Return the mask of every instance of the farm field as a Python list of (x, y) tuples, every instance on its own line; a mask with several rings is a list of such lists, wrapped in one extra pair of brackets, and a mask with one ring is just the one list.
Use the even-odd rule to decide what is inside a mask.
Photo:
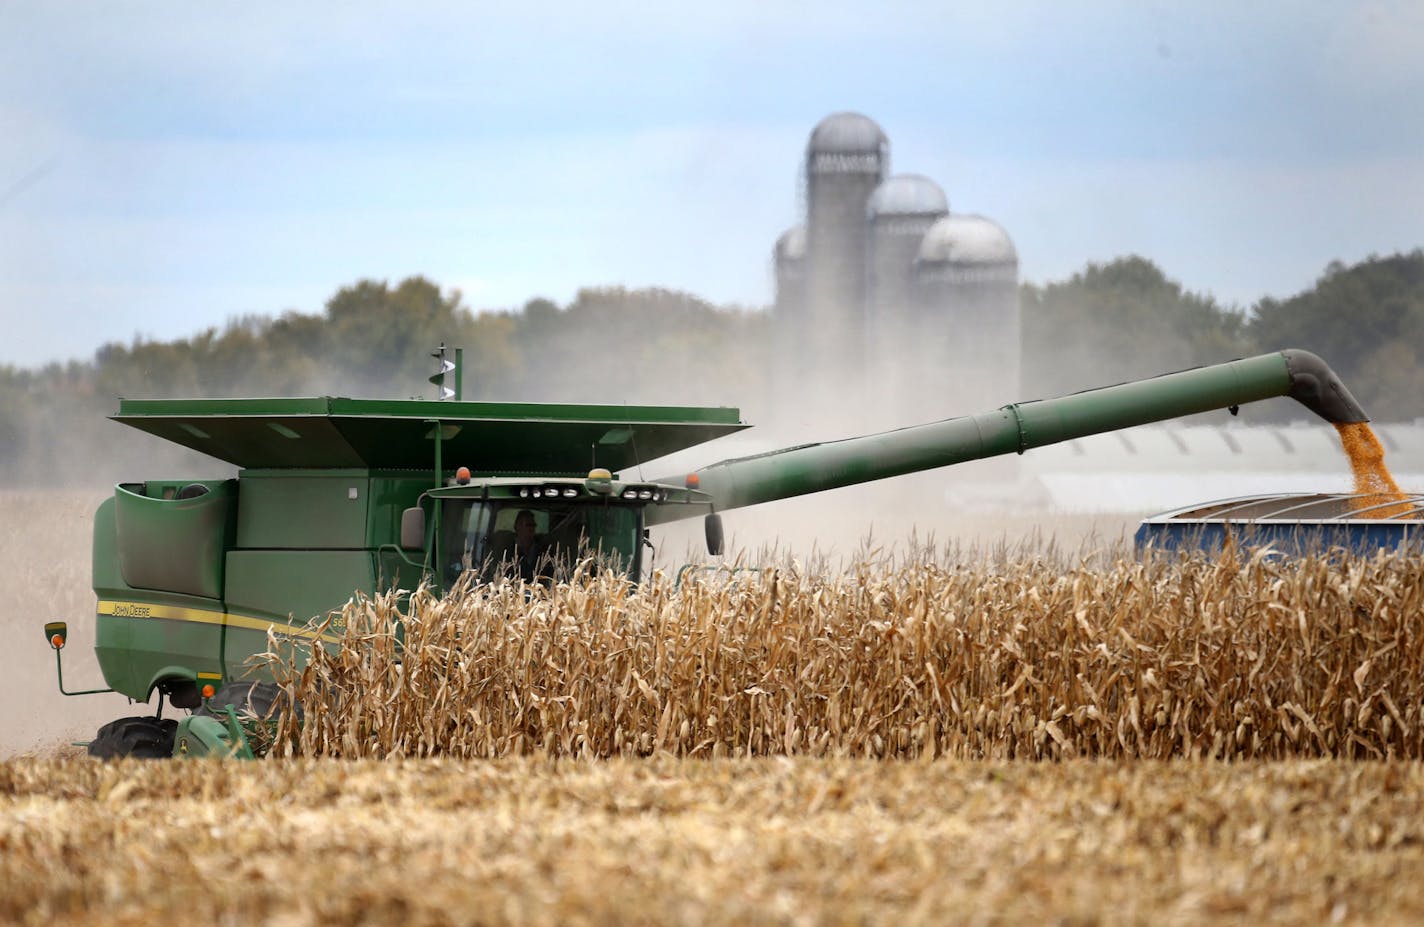
[[(777, 570), (719, 575), (633, 594), (605, 581), (420, 604), (401, 663), (390, 659), (388, 602), (356, 603), (344, 614), (345, 645), (288, 688), (308, 709), (306, 726), (279, 736), (272, 758), (259, 762), (94, 762), (64, 745), (117, 716), (144, 712), (114, 696), (66, 700), (53, 689), (53, 658), (38, 628), (47, 616), (70, 619), (69, 685), (97, 683), (86, 633), (89, 517), (102, 492), (0, 495), (0, 545), (23, 579), (0, 624), (19, 643), (5, 659), (0, 799), (0, 923), (150, 923), (179, 919), (219, 924), (1010, 923), (1413, 923), (1424, 917), (1424, 636), (1424, 569), (1416, 562), (1135, 564), (1109, 542), (1080, 560), (966, 526), (979, 551), (884, 555), (829, 575), (783, 557)], [(1101, 526), (1043, 517), (1047, 537), (1099, 537)]]
[(1424, 770), (1412, 763), (900, 762), (776, 758), (711, 761), (658, 758), (578, 762), (528, 758), (480, 762), (284, 760), (254, 764), (20, 759), (0, 763), (0, 921), (28, 924), (273, 923), (527, 924), (1098, 923), (1417, 923), (1424, 914)]
[[(0, 599), (0, 630), (8, 644), (0, 669), (0, 758), (54, 750), (76, 741), (87, 741), (102, 724), (122, 716), (144, 712), (118, 694), (65, 698), (56, 689), (54, 656), (42, 632), (43, 622), (62, 619), (69, 622), (70, 638), (64, 653), (67, 687), (73, 690), (103, 687), (92, 649), (94, 597), (89, 583), (93, 511), (113, 490), (99, 486), (91, 489), (41, 490), (0, 490), (0, 562), (6, 563), (10, 592)], [(808, 548), (820, 538), (820, 550), (840, 555), (853, 554), (863, 543), (871, 511), (883, 515), (879, 523), (886, 536), (908, 535), (911, 519), (880, 486), (855, 519), (835, 518), (799, 499), (764, 507), (788, 526), (785, 544)], [(1102, 546), (1120, 544), (1130, 520), (1076, 516), (1040, 517), (1018, 515), (1006, 518), (972, 517), (960, 522), (952, 542), (993, 549), (1057, 537), (1070, 550), (1085, 542)], [(693, 530), (677, 524), (660, 539), (659, 566), (672, 573), (702, 541), (700, 521)], [(748, 510), (747, 529), (769, 532), (777, 522), (756, 510)]]

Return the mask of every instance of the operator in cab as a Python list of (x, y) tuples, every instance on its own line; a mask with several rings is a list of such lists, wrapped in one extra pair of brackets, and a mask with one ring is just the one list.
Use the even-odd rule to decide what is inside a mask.
[(537, 569), (544, 552), (538, 541), (536, 519), (532, 510), (525, 509), (518, 512), (514, 521), (515, 545), (511, 553), (512, 565), (511, 573), (517, 570), (518, 576), (526, 582), (534, 582), (537, 577)]

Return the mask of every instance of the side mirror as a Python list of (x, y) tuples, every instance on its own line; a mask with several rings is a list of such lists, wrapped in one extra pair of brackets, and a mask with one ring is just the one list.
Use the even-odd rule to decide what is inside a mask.
[(724, 539), (723, 524), (719, 513), (709, 513), (704, 520), (705, 534), (708, 553), (714, 556), (719, 556), (723, 553)]
[(423, 508), (417, 506), (405, 509), (402, 513), (400, 529), (400, 547), (405, 550), (423, 550), (425, 542), (425, 513)]

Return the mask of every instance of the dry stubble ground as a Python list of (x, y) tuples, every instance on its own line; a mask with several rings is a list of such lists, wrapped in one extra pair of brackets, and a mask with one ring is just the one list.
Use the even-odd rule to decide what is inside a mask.
[(1417, 764), (1291, 762), (1270, 764), (1154, 763), (921, 763), (797, 759), (714, 761), (655, 759), (552, 763), (531, 758), (483, 762), (419, 761), (98, 764), (80, 760), (12, 760), (0, 766), (0, 919), (27, 924), (277, 923), (530, 924), (949, 923), (1417, 923), (1424, 914), (1424, 822), (1419, 815), (1424, 773)]
[[(682, 760), (665, 757), (556, 763), (531, 757), (484, 762), (291, 760), (255, 764), (95, 763), (82, 758), (14, 758), (0, 762), (0, 918), (19, 923), (149, 923), (178, 919), (214, 923), (1005, 923), (1413, 923), (1424, 915), (1424, 770), (1418, 763), (1313, 762), (884, 762), (837, 759)], [(16, 738), (74, 736), (128, 708), (59, 697), (52, 689), (52, 659), (37, 627), (47, 616), (70, 615), (76, 656), (87, 648), (82, 617), (93, 606), (87, 587), (88, 518), (94, 495), (3, 496), (3, 550), (19, 581), (1, 626), (17, 641), (5, 659), (5, 752), (17, 753)]]

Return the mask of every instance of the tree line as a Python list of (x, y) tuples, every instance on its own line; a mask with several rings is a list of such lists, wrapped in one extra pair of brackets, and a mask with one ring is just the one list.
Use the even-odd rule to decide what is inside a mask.
[[(465, 399), (739, 405), (754, 412), (769, 390), (773, 363), (770, 314), (757, 308), (714, 305), (689, 294), (663, 289), (588, 288), (564, 306), (539, 297), (512, 311), (474, 313), (458, 291), (443, 291), (435, 281), (416, 276), (396, 283), (366, 280), (341, 288), (318, 314), (250, 315), (180, 340), (105, 344), (91, 360), (51, 364), (39, 369), (0, 367), (0, 483), (7, 485), (109, 481), (125, 473), (212, 472), (210, 463), (106, 421), (119, 398), (320, 395), (397, 397), (434, 394), (423, 378), (432, 368), (429, 350), (440, 342), (465, 348)], [(1186, 289), (1151, 261), (1135, 255), (1089, 266), (1065, 281), (1022, 285), (1024, 398), (1048, 396), (1285, 347), (1307, 348), (1325, 356), (1376, 420), (1411, 420), (1424, 413), (1424, 250), (1345, 265), (1333, 262), (1311, 288), (1285, 299), (1264, 298), (1245, 311)], [(1294, 414), (1286, 405), (1270, 405), (1258, 418)]]
[[(1035, 396), (1049, 395), (1282, 348), (1303, 348), (1319, 354), (1333, 367), (1371, 416), (1380, 421), (1409, 421), (1424, 415), (1424, 266), (1424, 249), (1369, 259), (1352, 266), (1333, 261), (1310, 288), (1286, 299), (1264, 298), (1245, 311), (1223, 306), (1210, 296), (1187, 291), (1148, 259), (1134, 256), (1092, 265), (1065, 281), (1021, 288), (1026, 384)], [(1296, 414), (1289, 404), (1264, 407), (1269, 417)]]

